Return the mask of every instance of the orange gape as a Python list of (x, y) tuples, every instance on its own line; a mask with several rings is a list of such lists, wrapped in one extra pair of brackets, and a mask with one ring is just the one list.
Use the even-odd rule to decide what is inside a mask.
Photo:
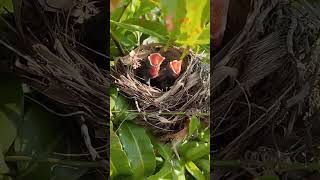
[(226, 27), (227, 21), (227, 17), (229, 4), (229, 0), (211, 0), (211, 34), (213, 37), (213, 45), (214, 49), (216, 49), (220, 47), (222, 43), (223, 38)]

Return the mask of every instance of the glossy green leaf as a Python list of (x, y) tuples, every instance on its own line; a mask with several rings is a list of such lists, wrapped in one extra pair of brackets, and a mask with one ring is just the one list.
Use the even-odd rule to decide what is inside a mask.
[(166, 29), (165, 25), (159, 22), (149, 21), (151, 20), (146, 20), (138, 18), (132, 18), (122, 22), (124, 23), (138, 26), (143, 28), (148, 29), (158, 34), (165, 36), (168, 34)]
[(119, 130), (119, 136), (123, 147), (128, 157), (130, 164), (132, 170), (136, 179), (151, 175), (154, 171), (156, 166), (156, 161), (155, 156), (153, 150), (153, 146), (144, 128), (138, 126), (128, 122), (124, 122), (121, 126)]
[(188, 134), (190, 136), (194, 134), (198, 129), (200, 125), (200, 121), (196, 116), (192, 116), (189, 123)]
[(128, 110), (130, 109), (130, 105), (127, 99), (119, 93), (115, 87), (112, 87), (111, 89), (110, 102), (114, 104), (111, 105), (113, 106), (111, 110), (112, 116), (112, 121), (117, 124), (123, 121), (131, 120), (137, 117), (137, 114), (131, 113)]
[(127, 19), (132, 18), (135, 14), (136, 12), (139, 8), (141, 4), (141, 0), (130, 0), (128, 4), (126, 4), (124, 11), (123, 10), (120, 20), (119, 18), (119, 22), (121, 22)]
[(188, 161), (188, 163), (187, 161), (185, 165), (186, 167), (186, 168), (188, 171), (195, 179), (200, 180), (205, 180), (205, 177), (201, 171), (192, 161)]
[(147, 178), (147, 180), (159, 180), (159, 179), (163, 180), (167, 179), (170, 180), (172, 176), (172, 164), (171, 166), (170, 162), (166, 161), (163, 166), (160, 170), (160, 171), (153, 175)]
[(201, 141), (206, 142), (210, 142), (210, 128), (209, 127), (207, 128), (200, 132), (200, 133), (199, 137)]
[(114, 87), (110, 87), (110, 111), (112, 111), (115, 107), (115, 102), (117, 98), (118, 94), (118, 92), (116, 88)]
[(196, 160), (206, 155), (210, 154), (210, 147), (208, 143), (202, 142), (191, 141), (184, 144), (183, 143), (179, 149), (180, 154), (186, 159), (191, 161)]
[(110, 23), (114, 25), (118, 25), (117, 26), (128, 30), (133, 32), (138, 31), (149, 35), (152, 36), (156, 37), (162, 40), (166, 40), (167, 38), (165, 36), (151, 30), (137, 25), (129, 24), (125, 23), (121, 23), (111, 20), (110, 19)]
[(194, 162), (196, 165), (198, 167), (202, 170), (207, 174), (210, 174), (210, 160), (208, 159), (199, 159)]
[(181, 161), (174, 160), (172, 161), (173, 163), (173, 170), (172, 179), (175, 180), (186, 180), (185, 171), (185, 167), (182, 165), (185, 164)]
[(166, 144), (164, 144), (155, 139), (155, 138), (151, 136), (151, 138), (150, 136), (153, 145), (157, 153), (161, 155), (166, 161), (171, 161), (172, 157), (173, 157), (173, 152), (171, 148)]
[(110, 177), (112, 178), (120, 174), (121, 175), (131, 175), (132, 173), (129, 163), (128, 158), (124, 151), (120, 142), (119, 138), (113, 130), (113, 124), (114, 123), (110, 122)]

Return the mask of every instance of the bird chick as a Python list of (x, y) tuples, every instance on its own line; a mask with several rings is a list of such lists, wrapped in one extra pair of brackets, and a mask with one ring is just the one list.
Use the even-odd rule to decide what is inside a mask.
[(161, 69), (157, 79), (156, 79), (158, 83), (160, 88), (162, 89), (166, 89), (170, 87), (170, 86), (174, 84), (174, 82), (179, 76), (181, 72), (182, 61), (180, 60), (174, 60), (165, 64), (163, 68)]
[(144, 79), (147, 84), (150, 85), (150, 79), (154, 79), (158, 77), (159, 75), (160, 67), (162, 63), (165, 59), (166, 58), (160, 55), (162, 54), (158, 53), (153, 53), (148, 56), (148, 60), (144, 75)]

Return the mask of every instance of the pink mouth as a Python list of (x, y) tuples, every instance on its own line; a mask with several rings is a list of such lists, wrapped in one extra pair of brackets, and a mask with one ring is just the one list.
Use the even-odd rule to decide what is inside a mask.
[(161, 64), (165, 59), (166, 58), (160, 55), (162, 54), (158, 53), (153, 53), (149, 55), (148, 58), (149, 61), (152, 66), (160, 66)]
[(176, 76), (180, 76), (179, 75), (181, 71), (181, 66), (182, 62), (177, 60), (173, 60), (175, 61), (170, 62), (170, 67), (173, 71)]

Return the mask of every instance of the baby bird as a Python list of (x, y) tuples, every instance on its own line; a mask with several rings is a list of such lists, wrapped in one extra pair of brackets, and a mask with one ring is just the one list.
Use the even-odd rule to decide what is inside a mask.
[(174, 61), (167, 62), (162, 69), (161, 69), (157, 79), (156, 79), (159, 84), (159, 87), (162, 89), (166, 89), (170, 87), (179, 76), (181, 72), (182, 61), (180, 60), (172, 60)]
[(143, 77), (146, 83), (146, 84), (150, 85), (150, 79), (154, 79), (158, 77), (159, 75), (160, 67), (162, 63), (165, 59), (166, 58), (160, 55), (162, 54), (158, 53), (153, 53), (148, 56), (148, 60), (145, 67), (143, 75), (145, 77)]

